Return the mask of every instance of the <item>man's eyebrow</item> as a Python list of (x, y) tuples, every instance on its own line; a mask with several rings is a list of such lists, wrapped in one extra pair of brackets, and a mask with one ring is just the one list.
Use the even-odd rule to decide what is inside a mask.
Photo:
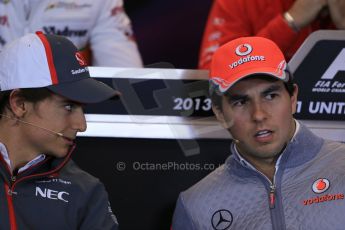
[(226, 96), (229, 101), (233, 101), (244, 100), (248, 99), (248, 95), (243, 94), (239, 94), (233, 93), (235, 94), (226, 94)]
[(282, 87), (281, 85), (274, 84), (276, 85), (272, 85), (270, 86), (261, 93), (265, 95), (275, 91), (279, 91), (283, 88)]
[[(245, 94), (232, 93), (229, 93), (225, 94), (229, 101), (246, 100), (247, 100), (249, 96)], [(275, 85), (271, 85), (261, 93), (265, 95), (276, 91), (280, 91), (282, 88), (282, 86), (277, 84), (273, 84)]]
[(81, 105), (83, 104), (69, 99), (61, 99), (59, 102), (63, 104), (70, 104)]

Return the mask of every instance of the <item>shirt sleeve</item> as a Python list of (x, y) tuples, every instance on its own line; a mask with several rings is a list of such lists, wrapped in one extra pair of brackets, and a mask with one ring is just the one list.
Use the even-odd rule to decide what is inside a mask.
[(87, 201), (86, 200), (87, 204), (82, 215), (82, 220), (79, 228), (77, 229), (84, 230), (118, 230), (118, 222), (116, 217), (113, 213), (108, 199), (108, 195), (105, 189), (103, 184), (99, 182), (98, 185), (93, 188)]
[(100, 4), (100, 10), (98, 13), (96, 22), (90, 33), (90, 43), (92, 54), (92, 65), (98, 66), (119, 67), (142, 67), (143, 65), (136, 42), (135, 42), (130, 20), (124, 10), (122, 0), (102, 0)]
[(175, 210), (174, 212), (171, 230), (196, 230), (191, 217), (185, 207), (183, 199), (181, 193), (176, 204)]
[(253, 0), (243, 1), (245, 0), (215, 0), (210, 11), (203, 37), (199, 58), (199, 68), (204, 69), (208, 69), (210, 66), (213, 53), (222, 45), (236, 38), (248, 36), (261, 36), (273, 40), (281, 48), (284, 53), (298, 37), (298, 34), (290, 28), (281, 15), (279, 9), (277, 9), (277, 15), (270, 19), (265, 25), (265, 26), (258, 31), (252, 32), (254, 31), (252, 23), (257, 20), (261, 20), (263, 19), (253, 17), (260, 17), (260, 12), (256, 15), (248, 16), (248, 7), (255, 7), (255, 4), (251, 4)]

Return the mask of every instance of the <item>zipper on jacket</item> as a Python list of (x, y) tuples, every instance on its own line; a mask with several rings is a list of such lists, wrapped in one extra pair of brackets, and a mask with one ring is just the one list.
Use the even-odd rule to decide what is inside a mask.
[(9, 196), (16, 195), (17, 195), (17, 192), (14, 192), (10, 187), (7, 192), (7, 193)]
[(275, 183), (276, 171), (273, 178), (273, 181), (270, 180), (266, 175), (261, 172), (257, 170), (256, 171), (264, 177), (269, 183), (269, 188), (270, 188), (268, 197), (269, 199), (269, 207), (270, 209), (274, 209), (275, 207), (276, 197), (276, 193), (275, 195), (276, 189)]
[(270, 209), (276, 208), (275, 207), (275, 185), (273, 184), (271, 184), (270, 187), (269, 199), (269, 203), (270, 205), (269, 204)]
[(15, 172), (12, 172), (10, 180), (11, 180), (11, 184), (9, 186), (7, 194), (10, 196), (14, 195), (12, 194), (16, 195), (17, 193), (13, 191), (13, 187), (12, 189), (14, 183), (16, 182), (17, 176), (17, 171), (13, 171)]
[[(285, 220), (283, 212), (282, 201), (280, 197), (280, 192), (276, 185), (281, 185), (281, 171), (279, 171), (279, 168), (281, 157), (287, 149), (285, 148), (282, 153), (277, 160), (275, 166), (275, 171), (272, 180), (267, 176), (263, 173), (257, 169), (250, 163), (244, 159), (245, 164), (241, 162), (241, 156), (238, 154), (240, 159), (238, 160), (239, 164), (248, 169), (252, 170), (260, 175), (259, 177), (264, 184), (267, 195), (268, 200), (267, 200), (270, 213), (271, 217), (272, 229), (275, 230), (285, 230), (286, 228), (285, 224)], [(277, 184), (277, 178), (279, 178), (279, 182)], [(235, 156), (237, 151), (235, 150)]]
[(5, 183), (5, 190), (7, 193), (6, 195), (8, 208), (9, 218), (10, 226), (10, 230), (17, 230), (16, 218), (15, 215), (13, 202), (12, 198), (12, 194), (17, 194), (13, 192), (9, 185)]

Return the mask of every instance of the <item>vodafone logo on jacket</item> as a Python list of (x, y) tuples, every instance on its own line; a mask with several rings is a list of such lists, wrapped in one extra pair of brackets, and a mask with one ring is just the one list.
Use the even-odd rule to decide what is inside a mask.
[(329, 180), (324, 178), (322, 178), (317, 180), (313, 183), (312, 188), (313, 192), (319, 194), (324, 192), (329, 189), (330, 184)]
[[(302, 204), (306, 206), (313, 205), (315, 205), (326, 202), (333, 202), (337, 201), (344, 200), (345, 196), (344, 193), (339, 192), (325, 193), (326, 192), (330, 187), (330, 182), (328, 179), (324, 178), (320, 178), (313, 182), (312, 187), (312, 191), (317, 194), (319, 194), (317, 196), (308, 198), (302, 201)], [(325, 194), (319, 195), (322, 193), (324, 193)]]

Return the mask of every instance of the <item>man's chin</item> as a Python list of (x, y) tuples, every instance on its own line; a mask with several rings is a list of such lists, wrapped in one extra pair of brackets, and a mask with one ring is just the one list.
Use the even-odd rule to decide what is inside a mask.
[(63, 149), (65, 150), (51, 152), (48, 154), (47, 155), (57, 158), (62, 158), (66, 157), (69, 151), (69, 147), (68, 149)]

